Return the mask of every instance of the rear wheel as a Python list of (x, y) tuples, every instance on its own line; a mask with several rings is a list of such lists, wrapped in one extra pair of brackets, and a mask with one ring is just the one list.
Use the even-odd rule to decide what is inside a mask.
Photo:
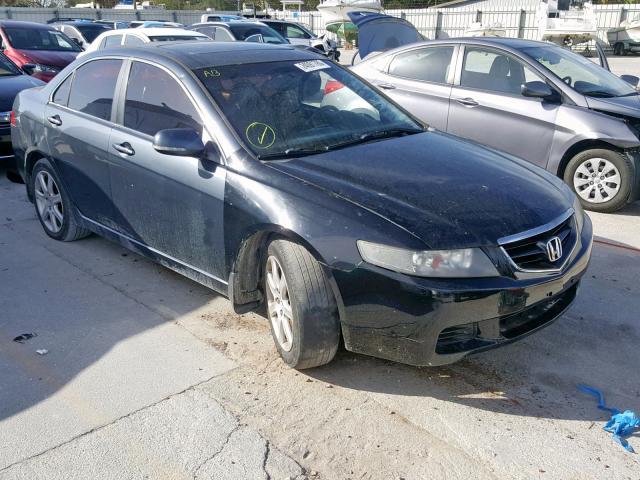
[(267, 304), (267, 314), (270, 321), (272, 334), (277, 348), (285, 363), (293, 368), (302, 369), (316, 367), (330, 362), (336, 354), (340, 338), (340, 327), (336, 303), (325, 273), (319, 264), (307, 250), (298, 244), (284, 240), (275, 240), (269, 245), (264, 274), (265, 288)]
[(35, 202), (36, 213), (43, 228), (49, 237), (62, 241), (71, 241), (79, 239), (90, 234), (88, 230), (81, 227), (75, 217), (73, 206), (60, 181), (51, 163), (46, 159), (41, 159), (36, 164), (31, 175), (31, 186)]
[(606, 213), (612, 213), (625, 206), (632, 190), (633, 172), (630, 160), (620, 153), (605, 149), (591, 149), (578, 154), (570, 160), (564, 174), (564, 180), (576, 193), (585, 209)]
[(614, 46), (614, 55), (619, 56), (625, 55), (624, 54), (624, 45), (621, 43), (616, 43)]

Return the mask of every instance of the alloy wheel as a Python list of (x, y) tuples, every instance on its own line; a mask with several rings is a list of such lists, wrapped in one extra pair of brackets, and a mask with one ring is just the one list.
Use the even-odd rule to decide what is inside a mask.
[(603, 203), (611, 200), (616, 196), (620, 189), (621, 185), (621, 177), (619, 172), (615, 165), (608, 160), (601, 158), (592, 158), (585, 161), (579, 165), (574, 174), (573, 181), (575, 191), (581, 198), (590, 203)]
[(61, 230), (64, 219), (64, 209), (61, 196), (60, 191), (52, 175), (46, 171), (42, 170), (36, 174), (34, 193), (38, 212), (43, 223), (48, 230), (53, 233), (57, 233)]
[(293, 346), (293, 313), (289, 293), (287, 281), (282, 268), (279, 262), (275, 256), (270, 256), (267, 260), (266, 276), (267, 290), (267, 307), (269, 316), (275, 336), (281, 348), (285, 351), (290, 351)]

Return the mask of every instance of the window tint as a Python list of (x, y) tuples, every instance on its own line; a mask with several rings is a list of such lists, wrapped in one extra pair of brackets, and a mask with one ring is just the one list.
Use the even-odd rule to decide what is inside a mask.
[(286, 35), (284, 35), (288, 38), (292, 38), (303, 39), (309, 38), (309, 35), (301, 29), (299, 27), (291, 25), (286, 25)]
[(175, 128), (191, 128), (202, 133), (202, 123), (198, 114), (193, 105), (180, 86), (168, 73), (161, 69), (144, 63), (134, 62), (131, 68), (127, 89), (124, 114), (124, 126), (152, 136), (161, 130)]
[(138, 37), (134, 35), (126, 35), (125, 38), (124, 45), (134, 45), (132, 46), (139, 45), (144, 45), (144, 41)]
[(520, 94), (522, 84), (527, 82), (541, 79), (538, 75), (515, 58), (497, 51), (472, 47), (465, 49), (465, 57), (461, 77), (461, 86), (465, 87), (512, 94)]
[(102, 43), (102, 48), (106, 48), (113, 47), (121, 45), (122, 39), (122, 35), (112, 35), (105, 37), (105, 38)]
[(24, 50), (70, 51), (80, 51), (81, 49), (62, 32), (54, 29), (38, 29), (18, 27), (3, 27), (5, 33), (8, 37), (10, 43), (14, 48)]
[(223, 28), (218, 27), (216, 30), (215, 35), (215, 40), (217, 41), (221, 41), (225, 42), (230, 41), (235, 41), (235, 39), (231, 34), (230, 32)]
[(73, 77), (73, 74), (67, 77), (58, 88), (54, 94), (52, 99), (53, 103), (58, 104), (56, 105), (66, 106)]
[(453, 53), (454, 46), (442, 46), (419, 49), (397, 55), (393, 60), (389, 68), (389, 74), (417, 80), (439, 83), (446, 83)]
[(73, 85), (70, 92), (68, 106), (72, 109), (106, 120), (110, 120), (115, 87), (122, 62), (121, 60), (96, 60), (86, 64), (76, 70)]
[(216, 27), (208, 26), (206, 27), (199, 27), (194, 29), (194, 30), (207, 36), (212, 39), (215, 39)]

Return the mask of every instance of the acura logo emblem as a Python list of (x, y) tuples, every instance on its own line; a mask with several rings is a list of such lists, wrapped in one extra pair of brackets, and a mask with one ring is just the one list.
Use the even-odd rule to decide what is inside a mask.
[(554, 262), (558, 260), (562, 257), (563, 252), (562, 251), (562, 244), (560, 238), (554, 237), (547, 241), (546, 246), (546, 251), (548, 258), (550, 262)]

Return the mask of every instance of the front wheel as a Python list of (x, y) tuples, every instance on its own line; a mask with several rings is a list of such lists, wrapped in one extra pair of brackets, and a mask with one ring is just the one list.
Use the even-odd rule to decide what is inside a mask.
[(571, 187), (578, 196), (584, 208), (595, 212), (612, 213), (625, 206), (633, 188), (633, 169), (629, 158), (615, 151), (604, 149), (591, 149), (578, 154), (570, 160), (564, 174), (564, 180)]
[(264, 277), (268, 316), (271, 326), (272, 335), (280, 355), (286, 364), (293, 368), (300, 369), (316, 367), (330, 362), (336, 354), (340, 338), (340, 326), (335, 298), (331, 289), (326, 275), (320, 265), (306, 249), (295, 243), (284, 240), (275, 240), (269, 245), (264, 272)]

